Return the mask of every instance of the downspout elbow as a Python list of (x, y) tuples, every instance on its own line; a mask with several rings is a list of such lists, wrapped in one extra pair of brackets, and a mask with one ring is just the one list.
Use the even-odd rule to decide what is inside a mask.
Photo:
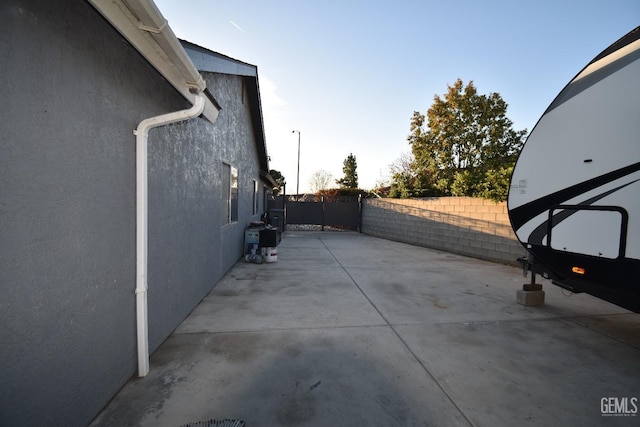
[(178, 111), (164, 114), (142, 120), (134, 132), (137, 137), (143, 136), (146, 139), (148, 135), (148, 131), (152, 128), (190, 119), (201, 115), (204, 110), (206, 102), (206, 96), (202, 93), (197, 93), (193, 106), (188, 109)]

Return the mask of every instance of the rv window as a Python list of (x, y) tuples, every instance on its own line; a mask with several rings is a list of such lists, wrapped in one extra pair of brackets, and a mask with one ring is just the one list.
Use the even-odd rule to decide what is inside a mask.
[(626, 239), (626, 214), (621, 208), (604, 207), (559, 206), (551, 211), (553, 225), (549, 237), (549, 245), (555, 250), (593, 256), (613, 259), (623, 256)]

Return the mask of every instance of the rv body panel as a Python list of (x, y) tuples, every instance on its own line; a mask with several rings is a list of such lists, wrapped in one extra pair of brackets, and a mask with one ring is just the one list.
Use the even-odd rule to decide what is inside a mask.
[(640, 158), (640, 27), (632, 31), (599, 55), (562, 90), (540, 119), (527, 139), (514, 168), (508, 199), (509, 218), (516, 235), (533, 256), (536, 265), (532, 270), (548, 276), (558, 285), (580, 292), (586, 292), (635, 311), (640, 311)]

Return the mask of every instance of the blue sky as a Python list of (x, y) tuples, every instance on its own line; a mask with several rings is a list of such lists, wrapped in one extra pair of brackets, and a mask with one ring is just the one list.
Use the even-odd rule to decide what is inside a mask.
[(300, 192), (307, 190), (310, 176), (317, 170), (329, 171), (335, 179), (342, 178), (342, 162), (351, 152), (356, 156), (361, 188), (369, 189), (388, 176), (389, 165), (410, 148), (406, 140), (413, 111), (427, 112), (435, 95), (443, 95), (458, 77), (466, 83), (472, 79), (480, 93), (498, 92), (509, 106), (507, 115), (514, 123), (514, 128), (531, 130), (540, 116), (562, 88), (593, 58), (612, 43), (640, 24), (640, 0), (630, 0), (434, 1), (428, 0), (361, 1), (247, 0), (224, 1), (203, 0), (154, 0), (177, 36), (212, 50), (257, 66), (258, 70), (267, 146), (271, 168), (281, 171), (287, 180), (287, 193), (295, 193), (297, 157), (297, 129), (301, 134)]

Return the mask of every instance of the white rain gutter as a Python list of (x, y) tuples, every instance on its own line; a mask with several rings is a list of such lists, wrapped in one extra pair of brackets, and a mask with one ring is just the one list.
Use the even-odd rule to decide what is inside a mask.
[[(206, 83), (177, 38), (168, 23), (152, 0), (87, 0), (103, 15), (154, 68), (186, 99), (193, 104), (195, 98), (194, 94), (206, 91)], [(212, 123), (216, 121), (219, 109), (214, 100), (207, 100), (203, 116)]]
[(137, 244), (136, 305), (138, 356), (138, 376), (147, 376), (149, 369), (148, 316), (147, 306), (148, 230), (148, 194), (147, 143), (149, 130), (156, 127), (190, 119), (201, 115), (214, 124), (221, 109), (206, 89), (206, 83), (168, 24), (152, 0), (88, 0), (141, 55), (194, 107), (188, 109), (161, 115), (143, 120), (134, 132), (136, 136), (136, 204)]
[(147, 300), (148, 280), (148, 174), (148, 134), (150, 129), (161, 126), (186, 120), (200, 116), (204, 110), (206, 98), (203, 94), (198, 94), (192, 107), (188, 109), (152, 117), (141, 121), (134, 133), (136, 137), (136, 228), (137, 232), (136, 241), (137, 250), (136, 299), (137, 327), (138, 359), (138, 375), (142, 377), (147, 375), (149, 371), (148, 316)]

